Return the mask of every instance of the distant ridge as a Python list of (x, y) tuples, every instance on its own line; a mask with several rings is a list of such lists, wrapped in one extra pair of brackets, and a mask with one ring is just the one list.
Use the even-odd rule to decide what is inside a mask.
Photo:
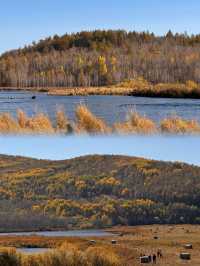
[(118, 84), (125, 81), (141, 77), (153, 84), (162, 83), (184, 83), (190, 80), (199, 83), (200, 77), (200, 73), (198, 64), (200, 51), (200, 35), (174, 34), (170, 31), (164, 36), (156, 36), (152, 33), (148, 32), (129, 32), (122, 30), (98, 30), (94, 31), (86, 31), (60, 36), (56, 35), (39, 41), (38, 43), (34, 42), (30, 45), (23, 48), (4, 53), (0, 58), (0, 87), (24, 87), (28, 88), (35, 87), (47, 88), (48, 87), (80, 87), (105, 86)]

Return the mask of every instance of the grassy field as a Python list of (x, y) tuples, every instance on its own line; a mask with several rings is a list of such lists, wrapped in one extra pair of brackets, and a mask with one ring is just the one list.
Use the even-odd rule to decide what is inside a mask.
[[(156, 253), (160, 249), (162, 252), (163, 258), (157, 258), (157, 265), (168, 265), (172, 266), (177, 265), (184, 265), (184, 264), (196, 266), (200, 264), (200, 226), (190, 225), (153, 225), (151, 226), (121, 227), (110, 229), (115, 235), (111, 237), (97, 238), (56, 238), (38, 237), (34, 236), (30, 237), (0, 237), (0, 246), (11, 246), (13, 247), (26, 246), (25, 243), (34, 244), (37, 242), (39, 246), (44, 247), (43, 242), (48, 243), (45, 247), (55, 247), (59, 248), (64, 243), (68, 246), (74, 246), (78, 250), (84, 254), (87, 254), (88, 250), (100, 250), (106, 253), (108, 257), (112, 257), (114, 255), (117, 259), (117, 264), (113, 263), (107, 264), (90, 264), (93, 265), (104, 265), (108, 266), (115, 265), (133, 266), (140, 265), (140, 254), (150, 255)], [(191, 255), (191, 261), (183, 261), (179, 258), (180, 252), (189, 252)], [(191, 244), (193, 245), (193, 249), (189, 250), (185, 249), (184, 245)], [(116, 240), (116, 244), (111, 243), (112, 240)], [(95, 240), (95, 243), (91, 243), (91, 240)], [(110, 261), (114, 262), (111, 258)], [(62, 264), (65, 265), (69, 264)]]

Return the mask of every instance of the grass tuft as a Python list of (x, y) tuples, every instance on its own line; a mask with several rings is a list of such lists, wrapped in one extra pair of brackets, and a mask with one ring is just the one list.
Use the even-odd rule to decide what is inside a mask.
[(188, 120), (182, 119), (179, 117), (176, 116), (162, 120), (160, 125), (162, 133), (177, 134), (199, 134), (200, 132), (200, 125), (197, 121), (193, 120)]
[(115, 254), (109, 251), (109, 252), (102, 248), (90, 248), (85, 252), (80, 250), (76, 247), (69, 244), (63, 244), (60, 248), (47, 252), (43, 254), (29, 255), (16, 253), (16, 249), (2, 249), (0, 259), (0, 265), (3, 266), (121, 266), (120, 261)]
[(157, 133), (157, 129), (155, 123), (150, 119), (140, 115), (138, 113), (134, 112), (130, 111), (132, 112), (129, 112), (127, 121), (120, 123), (116, 123), (114, 126), (115, 131), (121, 134), (148, 134), (153, 134)]
[(134, 111), (129, 111), (127, 115), (126, 121), (114, 123), (112, 126), (108, 126), (104, 120), (95, 116), (88, 108), (87, 106), (82, 104), (77, 106), (75, 113), (77, 119), (73, 122), (70, 121), (63, 110), (56, 111), (56, 122), (53, 124), (47, 114), (39, 113), (34, 116), (29, 117), (21, 110), (17, 110), (17, 119), (14, 119), (10, 114), (6, 113), (0, 114), (0, 134), (41, 134), (45, 135), (60, 134), (88, 134), (92, 135), (111, 134), (130, 134), (149, 135), (161, 133), (172, 134), (200, 134), (200, 123), (195, 120), (187, 120), (177, 116), (170, 117), (162, 120), (158, 125), (153, 120)]
[(76, 133), (82, 133), (101, 134), (106, 134), (111, 132), (111, 130), (102, 119), (98, 118), (93, 114), (91, 112), (87, 107), (86, 105), (79, 105), (76, 110)]

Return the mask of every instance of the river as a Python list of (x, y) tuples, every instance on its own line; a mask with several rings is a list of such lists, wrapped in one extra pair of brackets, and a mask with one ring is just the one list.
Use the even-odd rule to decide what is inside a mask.
[[(111, 124), (117, 121), (123, 121), (126, 117), (127, 112), (130, 110), (134, 110), (143, 115), (145, 115), (157, 122), (166, 117), (175, 114), (187, 119), (196, 119), (200, 121), (200, 99), (182, 99), (160, 98), (135, 97), (127, 96), (51, 96), (44, 93), (37, 93), (22, 91), (0, 91), (0, 112), (9, 112), (14, 115), (16, 115), (16, 110), (20, 108), (25, 111), (28, 115), (32, 115), (37, 112), (45, 112), (54, 122), (56, 110), (62, 108), (71, 120), (75, 118), (75, 109), (78, 104), (83, 103), (87, 105), (95, 115), (106, 120), (110, 124)], [(36, 96), (36, 99), (32, 99), (32, 95)]]

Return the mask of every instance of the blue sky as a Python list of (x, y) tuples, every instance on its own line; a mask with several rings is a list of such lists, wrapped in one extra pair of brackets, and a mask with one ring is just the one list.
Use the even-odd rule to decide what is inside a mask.
[(161, 137), (157, 136), (153, 137), (128, 137), (119, 137), (115, 136), (105, 137), (78, 137), (73, 136), (71, 137), (0, 137), (0, 154), (18, 155), (43, 159), (52, 159), (56, 160), (67, 159), (88, 154), (114, 154), (135, 156), (153, 159), (169, 161), (181, 161), (200, 166), (200, 156), (199, 158), (200, 144), (199, 137)]
[(146, 30), (152, 31), (159, 35), (165, 33), (170, 29), (175, 32), (199, 33), (199, 26), (200, 0), (194, 0), (125, 0), (121, 1), (115, 0), (78, 0), (74, 1), (64, 0), (16, 0), (7, 0), (1, 2), (0, 31), (1, 36), (0, 49), (0, 53), (15, 48), (21, 47), (34, 41), (55, 34), (63, 34), (67, 32), (74, 32), (83, 30), (102, 29), (118, 29), (135, 30), (139, 31)]

